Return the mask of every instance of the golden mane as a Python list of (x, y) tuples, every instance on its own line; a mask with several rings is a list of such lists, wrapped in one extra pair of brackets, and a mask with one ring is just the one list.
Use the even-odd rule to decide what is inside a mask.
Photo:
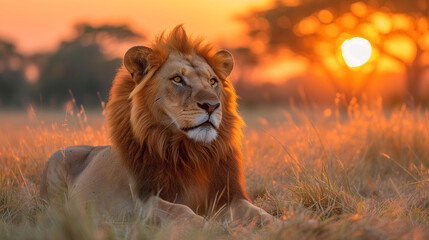
[(216, 57), (213, 49), (213, 45), (204, 43), (202, 38), (196, 38), (188, 37), (182, 25), (178, 25), (166, 36), (165, 32), (161, 33), (150, 46), (153, 51), (153, 54), (148, 55), (149, 65), (155, 68), (160, 67), (166, 60), (170, 52), (174, 50), (185, 55), (190, 55), (193, 53), (205, 59), (209, 65), (213, 68), (219, 69), (221, 66), (221, 59)]
[[(222, 73), (222, 61), (216, 57), (211, 45), (203, 44), (202, 40), (188, 37), (182, 26), (178, 25), (167, 36), (163, 33), (151, 44), (152, 53), (147, 57), (148, 63), (148, 68), (155, 72), (162, 66), (171, 51), (176, 51), (186, 55), (194, 53), (205, 59), (222, 81), (222, 119), (217, 138), (211, 144), (198, 142), (188, 139), (183, 133), (172, 133), (157, 121), (157, 113), (154, 104), (158, 86), (157, 81), (148, 81), (130, 100), (130, 94), (138, 85), (124, 66), (120, 68), (113, 82), (107, 109), (107, 116), (109, 131), (113, 147), (120, 153), (121, 160), (128, 169), (135, 179), (137, 193), (139, 197), (144, 199), (150, 195), (159, 193), (162, 198), (168, 201), (174, 201), (178, 192), (186, 191), (190, 185), (208, 189), (207, 204), (217, 198), (218, 206), (230, 203), (230, 196), (240, 196), (247, 199), (243, 186), (242, 159), (241, 145), (243, 120), (237, 113), (236, 94), (231, 82)], [(140, 99), (134, 103), (140, 105), (132, 107), (134, 99)], [(201, 203), (192, 203), (196, 205)]]

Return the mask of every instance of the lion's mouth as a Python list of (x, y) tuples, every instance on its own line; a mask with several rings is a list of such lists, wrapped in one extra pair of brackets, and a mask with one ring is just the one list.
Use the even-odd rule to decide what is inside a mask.
[(206, 125), (213, 127), (215, 130), (216, 128), (213, 124), (213, 123), (208, 120), (198, 125), (191, 127), (189, 127), (181, 128), (181, 130), (186, 132), (192, 130), (203, 126)]

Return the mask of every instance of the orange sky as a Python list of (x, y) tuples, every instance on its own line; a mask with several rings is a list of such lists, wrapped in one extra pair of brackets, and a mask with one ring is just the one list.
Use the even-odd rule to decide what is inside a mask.
[(70, 36), (72, 27), (77, 21), (88, 21), (95, 24), (108, 23), (130, 23), (134, 30), (144, 33), (150, 37), (165, 29), (169, 29), (182, 22), (188, 31), (200, 35), (205, 36), (211, 41), (219, 41), (230, 44), (237, 44), (237, 37), (244, 32), (239, 22), (233, 18), (238, 15), (254, 7), (261, 7), (272, 1), (265, 0), (158, 0), (51, 0), (0, 0), (1, 11), (0, 18), (0, 37), (15, 42), (20, 52), (31, 53), (43, 50), (54, 50), (60, 40)]

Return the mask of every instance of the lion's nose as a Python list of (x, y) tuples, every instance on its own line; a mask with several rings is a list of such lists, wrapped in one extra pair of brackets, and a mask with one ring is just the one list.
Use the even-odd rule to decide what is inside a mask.
[(200, 108), (206, 110), (209, 115), (213, 113), (220, 105), (220, 103), (216, 103), (212, 104), (214, 103), (202, 102), (204, 103), (197, 103), (197, 104)]

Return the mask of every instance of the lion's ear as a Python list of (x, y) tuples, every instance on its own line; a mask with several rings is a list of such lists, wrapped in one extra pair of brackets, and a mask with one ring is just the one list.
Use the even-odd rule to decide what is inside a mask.
[(126, 68), (131, 74), (136, 82), (139, 82), (143, 76), (146, 71), (147, 73), (148, 63), (147, 59), (148, 55), (153, 51), (149, 48), (144, 46), (137, 46), (130, 48), (126, 53), (124, 57), (124, 65)]
[(225, 75), (225, 77), (229, 76), (232, 71), (234, 64), (234, 60), (232, 54), (226, 50), (219, 50), (215, 55), (215, 57), (220, 58), (222, 62), (222, 70)]

